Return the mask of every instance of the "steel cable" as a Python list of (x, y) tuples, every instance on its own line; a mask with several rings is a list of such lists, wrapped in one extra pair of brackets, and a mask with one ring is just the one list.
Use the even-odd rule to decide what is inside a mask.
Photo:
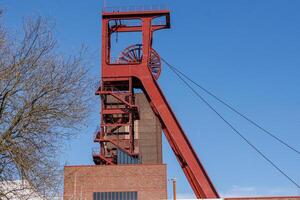
[(168, 66), (174, 70), (192, 83), (198, 87), (203, 91), (218, 101), (224, 105), (229, 109), (246, 120), (269, 136), (276, 140), (280, 143), (296, 153), (296, 154), (300, 155), (300, 151), (290, 145), (286, 142), (281, 139), (280, 138), (264, 128), (256, 122), (248, 117), (244, 114), (243, 114), (235, 108), (230, 105), (220, 98), (190, 78), (185, 74), (172, 65), (162, 58), (160, 59)]
[(235, 133), (240, 137), (251, 147), (266, 161), (272, 166), (281, 174), (285, 177), (295, 186), (299, 189), (300, 189), (300, 185), (291, 177), (282, 170), (270, 159), (260, 150), (252, 143), (239, 131), (228, 121), (213, 107), (210, 103), (193, 88), (174, 68), (173, 66), (172, 66), (162, 58), (161, 59), (164, 63), (170, 67), (170, 68), (176, 75), (192, 92), (204, 103), (216, 114), (231, 128), (234, 132)]

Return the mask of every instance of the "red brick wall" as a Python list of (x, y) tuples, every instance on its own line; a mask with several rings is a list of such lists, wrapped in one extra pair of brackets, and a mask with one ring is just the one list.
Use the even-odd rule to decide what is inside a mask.
[(166, 165), (159, 164), (155, 165), (143, 165), (125, 165), (103, 166), (66, 166), (64, 170), (64, 200), (79, 199), (82, 197), (82, 199), (91, 200), (93, 199), (93, 192), (107, 192), (130, 191), (138, 191), (138, 200), (152, 200), (167, 199), (167, 186)]

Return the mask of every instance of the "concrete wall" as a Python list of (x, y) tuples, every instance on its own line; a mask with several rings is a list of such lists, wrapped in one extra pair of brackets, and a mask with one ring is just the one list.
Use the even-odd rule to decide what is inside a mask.
[(160, 122), (156, 116), (153, 112), (144, 94), (142, 93), (136, 93), (135, 96), (135, 102), (139, 107), (140, 120), (135, 122), (135, 131), (138, 135), (139, 143), (139, 150), (142, 160), (142, 164), (158, 164), (162, 163), (162, 130)]
[(167, 184), (166, 165), (156, 164), (158, 165), (147, 165), (139, 164), (141, 165), (136, 165), (92, 166), (66, 166), (64, 169), (64, 200), (73, 200), (77, 199), (92, 200), (94, 192), (114, 192), (137, 191), (139, 200), (154, 200), (167, 199)]

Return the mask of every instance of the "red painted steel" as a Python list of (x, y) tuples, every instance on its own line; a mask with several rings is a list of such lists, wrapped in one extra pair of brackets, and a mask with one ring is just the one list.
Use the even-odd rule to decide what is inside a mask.
[[(104, 12), (102, 16), (102, 81), (101, 86), (96, 93), (102, 95), (102, 118), (105, 119), (106, 115), (117, 113), (122, 115), (122, 112), (118, 109), (108, 111), (106, 105), (103, 101), (109, 95), (113, 96), (117, 99), (120, 99), (119, 93), (105, 89), (105, 85), (118, 83), (119, 80), (130, 80), (130, 84), (124, 84), (124, 88), (129, 87), (128, 92), (132, 100), (133, 88), (139, 88), (143, 90), (153, 110), (157, 115), (161, 123), (164, 132), (176, 157), (197, 197), (200, 198), (218, 198), (219, 196), (204, 168), (197, 156), (189, 141), (165, 98), (156, 81), (157, 77), (153, 75), (153, 70), (150, 66), (152, 47), (152, 40), (153, 32), (157, 30), (170, 28), (170, 14), (168, 10), (159, 10), (157, 11), (129, 12)], [(142, 32), (142, 56), (133, 62), (112, 62), (110, 50), (111, 34), (115, 32), (138, 32)], [(100, 131), (98, 141), (109, 142), (109, 140), (103, 140), (108, 133), (105, 127), (114, 125), (112, 124), (105, 124), (105, 120), (102, 119)], [(98, 158), (102, 159), (103, 164), (110, 164), (114, 162), (113, 159), (108, 158), (105, 153), (100, 153)], [(140, 20), (142, 25), (127, 25), (121, 20)], [(125, 104), (125, 107), (134, 108), (134, 99), (130, 102), (124, 99), (121, 103)], [(129, 153), (134, 154), (134, 139), (130, 139), (132, 147), (127, 150)], [(155, 18), (164, 18), (164, 22), (159, 24), (154, 24)], [(122, 127), (122, 116), (120, 120), (116, 122), (115, 127)], [(131, 126), (129, 134), (130, 138), (134, 138), (133, 128)], [(127, 112), (131, 120), (133, 115), (132, 110)], [(104, 143), (101, 146), (101, 151), (105, 152)], [(124, 146), (120, 145), (119, 147), (124, 149)], [(128, 122), (133, 126), (132, 121)], [(113, 145), (118, 147), (117, 143)]]
[(94, 142), (100, 143), (100, 152), (93, 152), (93, 158), (94, 162), (99, 165), (104, 164), (109, 165), (118, 163), (118, 151), (121, 151), (127, 154), (133, 158), (137, 158), (138, 154), (135, 147), (137, 144), (134, 137), (134, 121), (139, 119), (138, 111), (138, 107), (134, 103), (134, 99), (132, 83), (132, 77), (128, 77), (124, 78), (118, 78), (108, 81), (102, 81), (101, 86), (95, 94), (101, 95), (101, 126), (95, 137)]
[[(97, 91), (96, 94), (101, 96), (101, 128), (96, 134), (94, 141), (100, 143), (100, 152), (94, 152), (93, 156), (95, 164), (113, 165), (118, 163), (116, 150), (120, 150), (127, 155), (133, 158), (139, 158), (138, 146), (138, 142), (135, 138), (134, 121), (139, 119), (139, 108), (135, 105), (134, 92), (135, 87), (143, 90), (154, 112), (160, 120), (162, 127), (164, 133), (197, 198), (220, 198), (208, 175), (196, 154), (192, 146), (171, 109), (158, 84), (156, 81), (161, 71), (161, 65), (159, 56), (152, 47), (153, 31), (170, 28), (170, 14), (168, 10), (123, 12), (119, 11), (115, 12), (103, 12), (102, 17), (102, 78), (101, 85)], [(133, 44), (124, 50), (116, 61), (112, 61), (111, 56), (111, 35), (117, 32), (142, 32), (142, 44)], [(300, 197), (254, 197), (248, 198), (225, 198), (229, 200), (245, 199), (243, 200), (264, 199), (300, 199)], [(164, 23), (155, 24), (153, 20), (164, 17)], [(140, 20), (140, 25), (133, 25), (127, 22), (131, 20)]]

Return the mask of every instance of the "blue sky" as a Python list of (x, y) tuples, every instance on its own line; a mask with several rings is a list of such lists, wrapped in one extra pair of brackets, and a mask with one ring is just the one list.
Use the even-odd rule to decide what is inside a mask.
[[(298, 149), (300, 149), (300, 77), (300, 1), (296, 0), (226, 0), (193, 0), (188, 1), (170, 0), (106, 0), (108, 6), (127, 5), (148, 5), (167, 4), (171, 11), (171, 29), (155, 33), (154, 46), (161, 56), (208, 89), (220, 96), (231, 104)], [(179, 82), (171, 71), (164, 65), (159, 83), (167, 98), (219, 192), (224, 195), (296, 195), (300, 193), (294, 186), (268, 164), (227, 127), (224, 123)], [(91, 53), (89, 60), (91, 72), (98, 80), (100, 76), (101, 16), (102, 2), (98, 0), (25, 0), (0, 0), (0, 6), (5, 8), (4, 21), (9, 28), (16, 29), (20, 27), (24, 16), (41, 15), (56, 22), (55, 30), (60, 50), (68, 54), (75, 53), (83, 43), (88, 47)], [(300, 184), (300, 157), (279, 144), (231, 113), (211, 99), (210, 100), (219, 111), (279, 166)], [(79, 136), (66, 142), (62, 149), (61, 162), (71, 165), (78, 164), (92, 164), (91, 153), (93, 132), (99, 123), (99, 105), (95, 96), (95, 104), (89, 122)], [(164, 140), (164, 162), (168, 164), (168, 178), (177, 178), (179, 194), (183, 197), (192, 197), (192, 192), (165, 139)]]

